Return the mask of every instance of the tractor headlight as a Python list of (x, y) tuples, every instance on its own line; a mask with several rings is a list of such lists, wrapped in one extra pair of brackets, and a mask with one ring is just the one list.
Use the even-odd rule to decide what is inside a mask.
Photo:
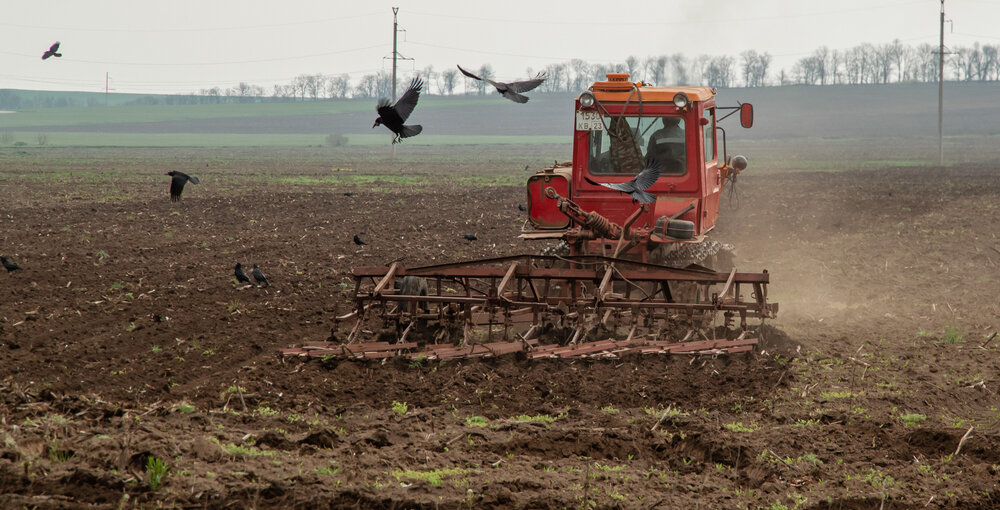
[(689, 99), (687, 95), (683, 92), (679, 92), (674, 95), (673, 99), (673, 103), (674, 103), (676, 107), (682, 109), (689, 105)]
[(595, 103), (595, 98), (592, 92), (588, 91), (584, 91), (579, 97), (579, 101), (581, 106), (585, 108), (592, 107)]

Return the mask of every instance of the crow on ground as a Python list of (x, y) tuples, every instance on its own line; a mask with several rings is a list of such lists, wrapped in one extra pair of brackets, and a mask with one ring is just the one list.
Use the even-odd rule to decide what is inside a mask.
[(589, 184), (602, 186), (629, 194), (636, 201), (647, 203), (655, 202), (656, 198), (654, 194), (644, 191), (655, 183), (659, 177), (660, 173), (660, 166), (654, 159), (647, 159), (645, 168), (629, 181), (622, 183), (598, 183), (585, 176), (584, 178)]
[(475, 241), (478, 239), (476, 235), (474, 234), (463, 234), (463, 238), (469, 241)]
[(22, 268), (14, 262), (6, 257), (0, 256), (0, 262), (3, 266), (9, 273), (16, 270), (21, 270)]
[(352, 192), (344, 192), (343, 195), (347, 197), (351, 197), (355, 194)]
[(253, 264), (252, 273), (254, 279), (259, 285), (263, 285), (265, 287), (269, 287), (269, 282), (261, 271), (257, 264)]
[(43, 53), (42, 60), (45, 60), (51, 57), (61, 57), (62, 55), (61, 53), (57, 53), (60, 45), (58, 41), (50, 46), (50, 48)]
[(379, 115), (373, 125), (373, 129), (379, 125), (384, 125), (394, 133), (393, 144), (400, 142), (402, 138), (415, 136), (422, 131), (422, 125), (403, 125), (416, 106), (423, 83), (419, 77), (412, 80), (410, 85), (394, 104), (390, 105), (389, 99), (382, 98), (378, 102), (376, 109)]
[(539, 86), (547, 77), (544, 73), (538, 73), (535, 78), (527, 80), (507, 83), (503, 82), (497, 82), (489, 79), (483, 78), (471, 73), (460, 66), (456, 67), (466, 76), (473, 79), (486, 82), (494, 86), (499, 93), (506, 98), (517, 103), (525, 103), (530, 99), (520, 93), (529, 91)]
[(199, 180), (197, 177), (191, 176), (179, 171), (171, 171), (165, 174), (172, 177), (170, 191), (171, 201), (180, 201), (185, 183), (190, 180), (194, 184), (199, 184)]
[(242, 267), (241, 263), (237, 262), (235, 266), (235, 276), (239, 283), (250, 284), (250, 279), (244, 271)]
[(525, 213), (526, 209), (523, 204), (518, 204), (518, 210)]
[(356, 233), (353, 238), (353, 242), (357, 245), (361, 246), (367, 244), (367, 243), (362, 240)]

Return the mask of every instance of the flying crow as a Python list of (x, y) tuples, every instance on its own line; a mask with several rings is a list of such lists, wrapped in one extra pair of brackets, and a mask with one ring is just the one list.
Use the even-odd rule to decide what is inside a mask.
[(507, 83), (494, 81), (477, 76), (462, 68), (457, 66), (460, 71), (466, 76), (473, 79), (486, 82), (494, 86), (501, 95), (517, 103), (525, 103), (530, 99), (520, 93), (529, 91), (539, 86), (547, 77), (544, 73), (538, 73), (534, 79)]
[(51, 45), (51, 46), (48, 50), (43, 53), (42, 60), (48, 59), (48, 58), (53, 56), (56, 57), (61, 57), (62, 55), (61, 53), (57, 53), (60, 45), (58, 41)]
[(257, 264), (253, 264), (252, 274), (254, 279), (259, 285), (263, 285), (265, 287), (269, 287), (269, 282), (261, 271)]
[(194, 184), (199, 184), (199, 178), (191, 176), (179, 171), (171, 171), (165, 174), (173, 177), (172, 178), (170, 189), (171, 201), (179, 201), (185, 184), (189, 180)]
[(235, 276), (238, 282), (248, 284), (250, 283), (250, 278), (246, 274), (243, 269), (241, 263), (236, 263), (235, 268)]
[(353, 242), (357, 245), (361, 246), (367, 244), (367, 243), (362, 240), (359, 236), (355, 234), (353, 238)]
[(478, 239), (476, 235), (472, 234), (463, 234), (463, 238), (469, 241), (475, 241)]
[(647, 159), (645, 168), (629, 181), (622, 183), (598, 183), (585, 176), (584, 178), (589, 184), (602, 186), (629, 194), (634, 200), (645, 203), (650, 203), (655, 202), (656, 196), (651, 193), (644, 191), (655, 183), (659, 177), (660, 173), (660, 168), (658, 163), (652, 159)]
[(0, 262), (3, 266), (9, 273), (13, 271), (22, 269), (20, 266), (6, 257), (0, 256)]
[(384, 125), (394, 133), (393, 144), (398, 143), (403, 138), (415, 136), (422, 131), (422, 125), (403, 125), (415, 107), (419, 98), (419, 94), (423, 84), (420, 78), (414, 78), (409, 87), (392, 106), (388, 99), (383, 98), (378, 101), (377, 110), (379, 115), (373, 124), (373, 128), (379, 125)]

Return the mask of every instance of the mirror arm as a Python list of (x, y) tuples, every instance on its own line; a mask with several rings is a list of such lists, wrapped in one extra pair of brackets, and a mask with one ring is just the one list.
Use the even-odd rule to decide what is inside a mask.
[(720, 126), (716, 125), (716, 129), (722, 133), (723, 157), (723, 161), (728, 165), (728, 155), (726, 141), (726, 132), (724, 128)]

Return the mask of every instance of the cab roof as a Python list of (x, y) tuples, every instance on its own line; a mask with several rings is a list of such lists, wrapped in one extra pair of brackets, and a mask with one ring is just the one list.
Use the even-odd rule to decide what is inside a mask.
[[(713, 88), (701, 86), (687, 86), (660, 87), (646, 85), (641, 82), (633, 83), (629, 81), (629, 73), (607, 73), (607, 81), (598, 81), (592, 85), (591, 90), (597, 100), (601, 102), (614, 102), (637, 101), (641, 98), (643, 102), (671, 102), (675, 94), (683, 91), (691, 101), (704, 101), (714, 98), (716, 94)], [(638, 92), (633, 92), (635, 86)]]

